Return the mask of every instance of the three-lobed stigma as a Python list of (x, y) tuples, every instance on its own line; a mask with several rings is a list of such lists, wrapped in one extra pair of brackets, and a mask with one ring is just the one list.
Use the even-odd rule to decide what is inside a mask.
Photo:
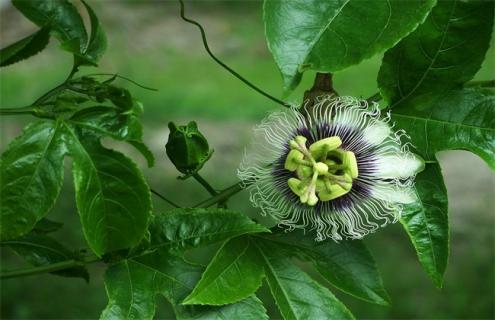
[(313, 207), (320, 201), (329, 201), (335, 199), (344, 195), (351, 190), (353, 179), (358, 178), (358, 168), (356, 158), (353, 152), (340, 148), (342, 141), (337, 135), (316, 141), (307, 148), (306, 145), (307, 139), (302, 136), (297, 136), (289, 142), (290, 150), (285, 160), (284, 169), (294, 172), (294, 176), (288, 180), (288, 185), (291, 191), (298, 196), (301, 202)]

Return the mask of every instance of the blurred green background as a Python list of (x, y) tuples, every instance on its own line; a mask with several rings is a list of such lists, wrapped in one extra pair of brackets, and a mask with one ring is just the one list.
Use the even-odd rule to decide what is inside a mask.
[[(154, 93), (121, 81), (144, 105), (145, 142), (150, 146), (158, 160), (154, 168), (146, 168), (144, 160), (133, 151), (113, 142), (106, 143), (129, 154), (141, 165), (151, 186), (175, 201), (187, 205), (207, 197), (207, 193), (192, 181), (175, 180), (177, 173), (165, 156), (164, 147), (168, 133), (167, 122), (183, 123), (195, 119), (215, 150), (213, 157), (203, 170), (203, 175), (216, 187), (220, 189), (236, 182), (235, 172), (245, 147), (249, 142), (252, 126), (278, 106), (251, 90), (213, 62), (206, 54), (197, 29), (178, 18), (178, 3), (171, 1), (90, 1), (103, 23), (109, 37), (109, 49), (98, 70), (87, 68), (83, 72), (117, 72), (160, 91)], [(452, 249), (443, 290), (437, 290), (421, 269), (409, 240), (399, 225), (392, 225), (365, 239), (374, 254), (393, 302), (390, 307), (373, 306), (332, 289), (359, 319), (495, 319), (495, 287), (494, 270), (495, 248), (495, 177), (479, 158), (464, 151), (443, 152), (440, 157), (448, 190)], [(202, 1), (188, 3), (188, 15), (200, 21), (206, 28), (211, 48), (224, 61), (261, 88), (280, 98), (282, 91), (281, 78), (264, 41), (261, 6), (259, 1), (236, 1), (220, 2)], [(44, 275), (1, 281), (1, 319), (96, 319), (107, 302), (102, 278), (104, 264), (94, 264), (89, 267), (92, 278), (88, 285), (81, 280)], [(0, 70), (1, 107), (19, 107), (29, 104), (37, 97), (62, 81), (70, 69), (71, 57), (57, 48), (58, 43), (52, 39), (49, 49), (31, 59)], [(335, 75), (335, 87), (340, 94), (368, 97), (376, 92), (376, 79), (381, 57), (377, 56)], [(73, 248), (85, 248), (74, 202), (72, 182), (68, 171), (63, 191), (49, 218), (64, 222), (64, 228), (55, 235)], [(0, 1), (0, 47), (6, 46), (36, 29), (8, 3)], [(1, 119), (1, 151), (32, 117), (26, 116), (21, 118), (8, 117)], [(494, 77), (494, 51), (492, 47), (476, 79), (490, 79)], [(247, 194), (243, 193), (230, 200), (230, 206), (256, 216), (257, 212), (249, 205)], [(303, 91), (311, 86), (313, 74), (306, 73), (300, 88), (286, 99), (294, 103), (300, 102)], [(11, 268), (24, 266), (23, 262), (6, 249), (1, 254), (3, 265)], [(264, 286), (259, 294), (266, 302), (270, 316), (274, 319), (281, 318)], [(168, 304), (159, 297), (158, 319), (172, 318)], [(204, 262), (215, 252), (214, 245), (207, 252), (193, 257)], [(170, 209), (165, 204), (154, 198), (156, 212)]]

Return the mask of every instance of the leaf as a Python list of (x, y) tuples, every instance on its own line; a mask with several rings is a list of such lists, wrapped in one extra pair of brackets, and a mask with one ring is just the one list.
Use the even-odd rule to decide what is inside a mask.
[(427, 164), (425, 170), (416, 176), (416, 187), (418, 199), (415, 203), (404, 205), (400, 221), (407, 232), (414, 246), (420, 261), (423, 267), (433, 280), (437, 287), (442, 287), (443, 277), (447, 264), (449, 252), (449, 232), (447, 211), (448, 207), (447, 194), (440, 168), (438, 164)]
[[(30, 233), (22, 237), (12, 240), (2, 242), (1, 245), (9, 247), (29, 263), (34, 266), (42, 266), (73, 259), (77, 259), (77, 255), (76, 255), (56, 240), (46, 235)], [(80, 277), (89, 282), (89, 274), (87, 270), (83, 265), (53, 272), (50, 273), (66, 277)]]
[(355, 319), (350, 312), (330, 291), (313, 280), (305, 273), (292, 263), (291, 259), (286, 255), (280, 252), (280, 248), (276, 245), (263, 241), (256, 241), (255, 244), (257, 248), (265, 270), (266, 279), (276, 303), (284, 319)]
[(256, 297), (251, 297), (238, 303), (221, 307), (201, 306), (184, 306), (179, 303), (192, 289), (199, 278), (203, 268), (199, 266), (188, 263), (181, 258), (157, 251), (138, 258), (126, 260), (109, 267), (105, 274), (105, 282), (109, 303), (101, 315), (101, 319), (152, 319), (154, 315), (156, 306), (155, 296), (159, 294), (165, 297), (173, 306), (177, 319), (267, 319), (266, 312), (261, 303)]
[(451, 88), (459, 87), (464, 83), (472, 78), (480, 67), (489, 46), (494, 18), (494, 1), (468, 1), (450, 0), (448, 1), (439, 1), (425, 22), (395, 47), (386, 52), (378, 77), (378, 82), (381, 94), (392, 107), (409, 104), (409, 100), (419, 95), (432, 92), (438, 92)]
[(54, 232), (59, 230), (63, 225), (63, 223), (58, 222), (50, 220), (46, 218), (43, 218), (37, 222), (34, 227), (32, 231), (41, 234), (45, 234)]
[(33, 34), (28, 36), (5, 48), (1, 49), (0, 54), (0, 66), (5, 66), (13, 64), (30, 57), (35, 55), (43, 50), (47, 45), (49, 41), (50, 35), (50, 28), (43, 28)]
[(435, 0), (395, 1), (377, 1), (343, 0), (334, 1), (306, 0), (281, 1), (277, 0), (264, 0), (264, 19), (267, 43), (283, 76), (286, 90), (293, 90), (300, 81), (302, 72), (309, 69), (325, 72), (335, 72), (355, 64), (393, 46), (403, 37), (412, 31), (423, 21), (434, 4)]
[(289, 233), (277, 233), (261, 236), (266, 240), (278, 245), (287, 255), (296, 257), (303, 261), (310, 261), (324, 278), (332, 284), (343, 291), (356, 297), (372, 303), (383, 305), (388, 305), (390, 301), (385, 289), (378, 269), (372, 256), (362, 241), (358, 240), (349, 240), (341, 241), (337, 243), (333, 241), (315, 242), (312, 236), (305, 235), (303, 231), (296, 230)]
[(427, 94), (415, 98), (410, 105), (397, 107), (392, 110), (392, 118), (395, 122), (397, 127), (404, 129), (411, 138), (411, 142), (416, 148), (416, 152), (427, 160), (435, 160), (435, 155), (438, 151), (459, 149), (471, 151), (481, 157), (491, 168), (495, 170), (495, 97), (493, 90), (480, 88), (453, 90), (438, 94), (438, 93)]
[(142, 126), (137, 117), (132, 113), (124, 113), (120, 108), (105, 106), (96, 106), (78, 110), (69, 120), (71, 123), (91, 132), (99, 137), (108, 136), (118, 140), (141, 140), (142, 136)]
[(13, 0), (12, 3), (24, 16), (40, 27), (50, 27), (62, 44), (64, 48), (75, 54), (84, 52), (87, 42), (87, 33), (82, 18), (74, 5), (66, 0), (48, 0), (44, 1), (34, 0)]
[(146, 160), (149, 168), (153, 167), (155, 163), (155, 158), (152, 152), (148, 147), (147, 145), (142, 142), (138, 140), (127, 140), (127, 142), (140, 152)]
[(207, 209), (199, 208), (185, 209), (181, 208), (169, 211), (164, 214), (156, 215), (150, 226), (151, 238), (151, 247), (156, 248), (167, 246), (173, 249), (183, 250), (222, 241), (245, 234), (264, 232), (270, 232), (267, 228), (254, 222), (248, 217), (241, 213), (229, 210), (221, 209)]
[(23, 130), (22, 134), (11, 142), (0, 158), (0, 172), (2, 184), (0, 191), (0, 238), (3, 240), (16, 238), (27, 233), (35, 226), (36, 222), (42, 219), (52, 207), (59, 194), (63, 181), (63, 161), (66, 150), (62, 138), (60, 122), (46, 121), (38, 121), (29, 125)]
[(238, 237), (226, 241), (218, 251), (209, 264), (201, 279), (189, 296), (184, 300), (183, 304), (220, 305), (233, 303), (246, 298), (254, 294), (261, 285), (264, 274), (263, 269), (256, 250), (248, 237)]
[(76, 201), (85, 237), (91, 249), (99, 256), (110, 251), (128, 248), (138, 244), (146, 232), (148, 221), (151, 215), (151, 198), (149, 189), (141, 172), (132, 161), (120, 153), (115, 151), (103, 148), (97, 140), (89, 135), (79, 136), (67, 123), (65, 127), (68, 148), (73, 160), (73, 165), (72, 169), (76, 194)]
[(117, 140), (126, 141), (138, 150), (146, 159), (150, 168), (154, 165), (154, 156), (146, 145), (141, 141), (142, 137), (142, 125), (136, 115), (132, 112), (123, 112), (120, 108), (105, 106), (96, 106), (79, 110), (68, 120), (73, 124), (90, 132), (94, 135), (105, 137), (107, 136)]
[(97, 63), (103, 55), (107, 48), (107, 40), (106, 35), (100, 23), (98, 18), (92, 8), (88, 4), (85, 0), (82, 1), (86, 9), (90, 18), (91, 28), (91, 32), (89, 41), (84, 53), (84, 58), (87, 59), (90, 64), (96, 65)]

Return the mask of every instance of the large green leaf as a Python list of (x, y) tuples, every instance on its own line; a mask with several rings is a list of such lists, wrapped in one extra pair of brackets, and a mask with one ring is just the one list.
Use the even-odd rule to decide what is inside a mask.
[(151, 248), (157, 248), (166, 246), (172, 249), (186, 249), (223, 241), (238, 236), (251, 233), (268, 232), (269, 230), (261, 225), (257, 224), (244, 214), (230, 210), (220, 209), (210, 209), (196, 208), (194, 209), (175, 209), (156, 216), (150, 226), (151, 238)]
[(283, 252), (278, 245), (266, 241), (262, 241), (258, 239), (255, 243), (265, 270), (266, 278), (272, 294), (279, 309), (282, 315), (285, 320), (294, 319), (354, 319), (353, 315), (349, 311), (330, 291), (313, 280), (305, 273), (292, 263), (290, 257)]
[(105, 282), (109, 302), (102, 314), (101, 319), (152, 319), (154, 315), (156, 306), (156, 295), (163, 295), (173, 306), (177, 319), (247, 319), (251, 320), (267, 319), (265, 310), (259, 299), (253, 296), (238, 303), (221, 307), (201, 306), (186, 306), (179, 304), (188, 294), (199, 279), (203, 268), (199, 266), (188, 263), (181, 258), (158, 251), (141, 257), (123, 261), (110, 267), (105, 274)]
[(141, 172), (132, 161), (120, 153), (115, 151), (103, 148), (95, 138), (87, 134), (84, 138), (68, 125), (65, 125), (68, 149), (73, 159), (73, 165), (72, 169), (76, 193), (76, 201), (85, 237), (91, 249), (98, 255), (115, 250), (128, 248), (138, 244), (144, 235), (151, 212), (151, 198), (149, 189)]
[(59, 194), (63, 181), (63, 161), (66, 150), (62, 137), (61, 123), (50, 121), (39, 121), (31, 124), (26, 127), (20, 136), (12, 141), (0, 158), (1, 187), (0, 192), (0, 239), (11, 239), (25, 234), (33, 228), (36, 222), (43, 218), (54, 204)]
[[(78, 256), (56, 240), (46, 235), (33, 233), (31, 233), (22, 237), (12, 240), (1, 242), (0, 245), (9, 247), (33, 266), (40, 266), (53, 264), (59, 262), (78, 258)], [(84, 266), (78, 266), (58, 271), (52, 272), (54, 274), (67, 277), (80, 277), (89, 282), (89, 274), (87, 270)]]
[(447, 195), (440, 168), (438, 164), (427, 164), (425, 170), (419, 174), (416, 178), (417, 201), (411, 204), (404, 205), (402, 215), (400, 220), (408, 234), (415, 248), (420, 262), (438, 287), (442, 287), (443, 277), (447, 264), (449, 252), (449, 232), (447, 211), (448, 207)]
[(395, 106), (408, 103), (411, 98), (426, 93), (440, 91), (458, 86), (471, 79), (480, 67), (489, 46), (493, 24), (495, 1), (471, 1), (449, 0), (447, 1), (439, 1), (437, 6), (432, 10), (427, 20), (411, 34), (401, 41), (398, 45), (386, 52), (379, 74), (378, 79), (381, 94), (391, 106)]
[(45, 27), (49, 26), (55, 32), (55, 36), (60, 40), (64, 48), (74, 53), (82, 53), (86, 47), (87, 41), (87, 33), (82, 19), (77, 9), (73, 4), (66, 0), (46, 0), (42, 1), (36, 0), (13, 0), (12, 2), (19, 11), (30, 20), (40, 27)]
[(397, 107), (392, 110), (392, 117), (398, 128), (405, 129), (418, 153), (427, 160), (435, 160), (435, 153), (439, 151), (457, 149), (467, 150), (476, 154), (486, 161), (491, 168), (495, 170), (495, 96), (493, 90), (478, 88), (452, 90), (438, 94), (426, 94), (415, 98), (410, 105)]
[(236, 302), (246, 298), (254, 294), (261, 285), (264, 274), (262, 265), (258, 258), (258, 254), (256, 250), (248, 237), (237, 237), (224, 243), (212, 260), (203, 274), (199, 282), (189, 296), (184, 300), (184, 304), (196, 304), (219, 305), (227, 304)]
[(296, 230), (289, 233), (281, 232), (263, 236), (263, 238), (279, 245), (287, 255), (298, 257), (301, 261), (311, 261), (322, 276), (332, 284), (343, 291), (366, 301), (383, 305), (388, 305), (389, 300), (376, 264), (373, 258), (362, 241), (358, 240), (349, 240), (341, 241), (337, 243), (333, 241), (315, 242), (313, 236), (305, 234), (303, 231)]
[(33, 34), (28, 36), (5, 48), (1, 49), (0, 54), (0, 66), (6, 66), (20, 61), (28, 58), (35, 55), (44, 49), (47, 45), (49, 41), (50, 35), (50, 28), (43, 28)]
[(302, 72), (309, 69), (325, 72), (335, 72), (357, 63), (393, 46), (402, 38), (416, 28), (418, 24), (422, 22), (434, 4), (435, 0), (370, 1), (350, 0), (323, 1), (319, 0), (293, 0), (289, 1), (265, 0), (264, 7), (264, 21), (268, 45), (283, 76), (286, 90), (294, 89), (300, 81)]

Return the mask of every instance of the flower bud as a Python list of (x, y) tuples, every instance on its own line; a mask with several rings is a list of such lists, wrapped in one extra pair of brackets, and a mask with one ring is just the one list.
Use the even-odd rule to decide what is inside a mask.
[(179, 172), (185, 174), (184, 179), (200, 170), (206, 161), (210, 158), (213, 151), (209, 149), (208, 142), (198, 129), (196, 122), (192, 121), (184, 126), (177, 126), (171, 121), (168, 126), (170, 130), (168, 141), (165, 147), (167, 155)]

